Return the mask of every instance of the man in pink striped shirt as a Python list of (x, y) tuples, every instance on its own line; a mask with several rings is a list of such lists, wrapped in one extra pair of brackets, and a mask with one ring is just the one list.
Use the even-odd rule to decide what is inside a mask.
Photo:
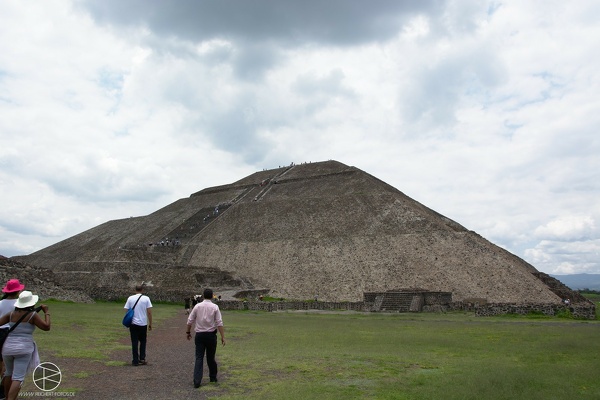
[(211, 289), (205, 289), (203, 294), (204, 300), (196, 305), (192, 310), (188, 317), (186, 334), (189, 341), (191, 338), (191, 330), (194, 326), (195, 336), (195, 357), (194, 376), (193, 380), (195, 389), (200, 387), (203, 375), (203, 362), (205, 351), (209, 372), (210, 382), (217, 382), (217, 364), (215, 360), (215, 356), (217, 347), (217, 330), (220, 332), (222, 346), (226, 345), (223, 324), (221, 314), (218, 306), (212, 302), (213, 292)]

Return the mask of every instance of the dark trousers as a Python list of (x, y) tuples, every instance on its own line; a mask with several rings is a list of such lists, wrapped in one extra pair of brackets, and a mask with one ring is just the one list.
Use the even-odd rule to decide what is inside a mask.
[(206, 352), (206, 357), (210, 381), (216, 381), (217, 377), (217, 364), (215, 360), (217, 345), (217, 331), (212, 332), (197, 332), (195, 336), (195, 356), (194, 379), (194, 384), (197, 385), (201, 384), (203, 373), (203, 363), (204, 355)]
[(130, 334), (132, 346), (132, 357), (133, 355), (132, 364), (138, 364), (140, 360), (144, 361), (146, 358), (146, 352), (147, 330), (147, 326), (140, 326), (131, 324), (130, 329)]

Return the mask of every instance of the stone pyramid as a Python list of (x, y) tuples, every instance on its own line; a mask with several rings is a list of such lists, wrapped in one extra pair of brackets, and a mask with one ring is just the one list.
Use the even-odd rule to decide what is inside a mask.
[(219, 292), (233, 294), (256, 290), (274, 297), (299, 300), (317, 298), (326, 301), (362, 301), (363, 293), (408, 289), (451, 292), (453, 301), (484, 299), (488, 302), (513, 303), (560, 303), (561, 299), (540, 279), (538, 271), (533, 266), (446, 217), (428, 208), (370, 174), (335, 161), (293, 165), (257, 172), (231, 184), (204, 189), (146, 216), (110, 221), (22, 258), (29, 264), (50, 268), (65, 287), (82, 290), (94, 298), (114, 299), (126, 296), (136, 282), (151, 282), (154, 300), (179, 300), (209, 285)]

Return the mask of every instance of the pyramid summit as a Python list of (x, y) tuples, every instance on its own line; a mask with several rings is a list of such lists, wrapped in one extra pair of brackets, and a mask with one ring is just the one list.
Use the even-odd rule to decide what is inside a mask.
[(82, 290), (94, 298), (122, 298), (136, 282), (152, 282), (153, 299), (177, 301), (209, 285), (219, 292), (234, 294), (253, 291), (288, 299), (311, 299), (317, 296), (322, 301), (361, 301), (365, 293), (410, 289), (451, 293), (454, 302), (477, 298), (492, 303), (541, 303), (560, 304), (562, 299), (540, 278), (540, 274), (533, 266), (457, 223), (417, 202), (390, 185), (359, 169), (336, 161), (327, 161), (294, 165), (256, 172), (234, 183), (204, 189), (145, 216), (110, 221), (31, 254), (20, 257), (30, 264), (49, 268), (65, 287)]

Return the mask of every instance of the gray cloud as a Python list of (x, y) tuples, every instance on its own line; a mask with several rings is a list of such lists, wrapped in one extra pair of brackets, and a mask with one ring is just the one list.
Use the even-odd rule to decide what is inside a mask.
[(356, 46), (371, 42), (386, 41), (398, 34), (405, 23), (418, 14), (436, 15), (443, 7), (443, 0), (423, 0), (418, 2), (390, 0), (383, 0), (367, 4), (356, 0), (341, 0), (271, 1), (267, 0), (239, 1), (186, 0), (175, 2), (150, 2), (142, 0), (127, 1), (107, 0), (102, 2), (86, 1), (78, 4), (100, 23), (127, 28), (142, 27), (149, 30), (155, 38), (146, 39), (146, 44), (158, 49), (179, 52), (185, 49), (170, 39), (175, 38), (185, 42), (200, 43), (216, 39), (231, 41), (236, 49), (231, 60), (238, 77), (249, 80), (261, 79), (264, 73), (283, 59), (283, 52), (291, 48), (311, 44), (334, 46)]
[(176, 36), (184, 40), (199, 42), (215, 38), (247, 42), (277, 42), (292, 45), (315, 42), (333, 45), (355, 45), (369, 42), (386, 40), (396, 35), (404, 22), (410, 17), (421, 13), (436, 14), (443, 9), (443, 1), (437, 0), (410, 1), (382, 0), (368, 4), (357, 0), (331, 0), (327, 1), (313, 0), (298, 1), (286, 0), (277, 1), (263, 0), (244, 1), (224, 0), (219, 1), (205, 0), (184, 0), (176, 2), (150, 2), (142, 0), (127, 1), (107, 0), (100, 2), (89, 0), (79, 4), (101, 23), (128, 26), (144, 26), (160, 36)]
[[(404, 100), (404, 115), (407, 120), (413, 122), (424, 121), (432, 125), (444, 125), (453, 124), (456, 120), (456, 110), (462, 105), (460, 100), (467, 96), (474, 98), (484, 105), (489, 101), (487, 94), (506, 80), (507, 74), (502, 62), (494, 53), (493, 49), (484, 48), (466, 49), (462, 48), (454, 51), (449, 50), (444, 54), (432, 53), (421, 59), (419, 64), (414, 66), (416, 78), (406, 91), (401, 94)], [(442, 60), (433, 61), (438, 58)]]
[(282, 59), (282, 55), (279, 50), (263, 44), (249, 44), (237, 50), (233, 59), (233, 64), (237, 77), (249, 81), (261, 81), (266, 71)]
[(264, 157), (265, 149), (268, 148), (268, 143), (261, 139), (257, 132), (260, 122), (260, 117), (252, 107), (252, 100), (246, 97), (246, 101), (241, 101), (219, 114), (211, 117), (210, 125), (208, 126), (209, 134), (213, 142), (217, 147), (238, 153), (244, 161), (251, 164), (260, 162)]
[(305, 73), (297, 77), (296, 81), (292, 85), (292, 90), (301, 95), (306, 97), (310, 97), (322, 94), (329, 96), (354, 96), (354, 92), (350, 89), (345, 87), (343, 81), (345, 77), (343, 72), (338, 67), (324, 76), (317, 76), (313, 73)]

